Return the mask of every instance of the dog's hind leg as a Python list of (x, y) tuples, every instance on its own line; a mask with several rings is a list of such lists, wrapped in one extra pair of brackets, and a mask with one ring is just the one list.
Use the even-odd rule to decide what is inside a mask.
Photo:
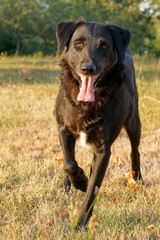
[(137, 113), (133, 119), (132, 121), (125, 125), (125, 128), (129, 137), (131, 145), (131, 153), (132, 169), (135, 173), (134, 175), (134, 179), (137, 180), (142, 178), (140, 168), (140, 156), (138, 148), (140, 143), (141, 131), (141, 125), (139, 117), (138, 112)]
[(66, 127), (59, 127), (59, 132), (60, 140), (63, 152), (64, 162), (64, 168), (66, 175), (64, 181), (64, 183), (66, 190), (70, 188), (70, 183), (72, 183), (74, 187), (75, 187), (80, 190), (85, 192), (87, 189), (88, 179), (86, 175), (84, 173), (83, 169), (79, 167), (75, 159), (75, 146), (76, 136), (69, 131)]

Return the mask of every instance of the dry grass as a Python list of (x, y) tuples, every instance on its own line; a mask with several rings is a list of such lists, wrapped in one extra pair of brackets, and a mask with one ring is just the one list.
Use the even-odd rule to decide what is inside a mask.
[[(140, 112), (142, 124), (142, 136), (140, 149), (142, 170), (145, 186), (137, 185), (131, 188), (127, 185), (123, 174), (130, 171), (130, 146), (124, 130), (112, 147), (112, 155), (108, 169), (96, 201), (94, 212), (96, 219), (93, 217), (88, 231), (84, 230), (75, 234), (74, 227), (79, 206), (85, 194), (72, 188), (68, 196), (60, 186), (63, 178), (63, 163), (55, 160), (63, 157), (59, 143), (56, 123), (53, 113), (58, 86), (57, 78), (59, 70), (55, 59), (47, 58), (43, 59), (29, 58), (12, 58), (0, 57), (0, 104), (1, 108), (0, 115), (0, 204), (0, 239), (28, 239), (54, 239), (58, 240), (65, 239), (139, 239), (160, 239), (160, 141), (160, 91), (160, 71), (158, 71), (158, 63), (154, 60), (150, 63), (141, 59), (136, 61), (137, 82), (139, 91), (140, 103)], [(92, 156), (90, 152), (77, 146), (77, 159), (88, 175)], [(114, 155), (122, 157), (123, 164), (119, 166), (114, 164)]]

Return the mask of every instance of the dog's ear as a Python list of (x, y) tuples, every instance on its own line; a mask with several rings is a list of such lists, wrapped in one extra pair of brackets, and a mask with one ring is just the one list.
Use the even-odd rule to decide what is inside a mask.
[(131, 34), (129, 30), (127, 29), (122, 28), (115, 25), (110, 25), (109, 28), (111, 34), (115, 43), (115, 44), (119, 57), (123, 59), (125, 55), (125, 51), (126, 51), (131, 38)]
[(76, 22), (62, 22), (58, 24), (56, 34), (57, 39), (58, 43), (58, 51), (62, 51), (66, 45), (67, 45), (71, 38), (73, 34), (77, 27), (83, 23), (85, 22), (79, 21)]

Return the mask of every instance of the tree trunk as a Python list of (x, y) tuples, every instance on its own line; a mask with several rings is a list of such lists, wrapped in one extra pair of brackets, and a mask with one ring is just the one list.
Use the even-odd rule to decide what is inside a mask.
[(16, 49), (15, 56), (18, 56), (19, 54), (20, 46), (21, 38), (19, 33), (17, 29), (16, 31), (16, 36), (17, 40), (16, 45)]
[(48, 49), (49, 41), (43, 38), (44, 42), (44, 56), (46, 56), (48, 52)]

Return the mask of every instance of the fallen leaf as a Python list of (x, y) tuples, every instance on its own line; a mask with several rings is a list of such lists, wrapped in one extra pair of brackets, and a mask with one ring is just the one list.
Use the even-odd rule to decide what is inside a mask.
[(128, 181), (129, 185), (129, 187), (133, 187), (136, 183), (136, 182), (133, 178), (133, 177), (135, 173), (134, 171), (126, 173), (123, 175)]
[(116, 202), (118, 202), (118, 199), (115, 197), (113, 197), (113, 201)]
[(1, 82), (0, 80), (0, 86), (4, 85), (3, 84), (2, 80)]
[(25, 77), (24, 81), (25, 80), (27, 81), (31, 81), (35, 78), (31, 77)]
[(67, 215), (67, 212), (63, 211), (59, 213), (56, 214), (59, 216), (63, 215)]
[(147, 229), (147, 230), (151, 230), (155, 229), (155, 226), (152, 224), (148, 226)]
[(44, 222), (45, 224), (49, 226), (53, 226), (53, 224), (50, 218), (48, 221)]
[(62, 158), (55, 158), (55, 162), (56, 161), (60, 163), (62, 163), (64, 159)]
[(123, 176), (127, 178), (127, 180), (131, 178), (133, 178), (133, 177), (135, 173), (134, 171), (126, 173), (123, 175)]
[(114, 164), (120, 166), (123, 164), (122, 158), (118, 156), (115, 156), (114, 160)]

